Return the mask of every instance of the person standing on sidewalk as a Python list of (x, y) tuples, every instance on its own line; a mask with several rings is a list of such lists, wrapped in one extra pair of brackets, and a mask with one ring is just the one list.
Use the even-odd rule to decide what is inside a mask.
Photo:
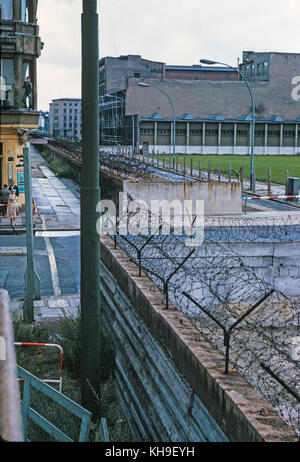
[(20, 203), (14, 191), (12, 191), (8, 199), (8, 215), (10, 218), (10, 223), (13, 228), (14, 230), (16, 226), (16, 218), (18, 210), (20, 206)]
[(3, 217), (7, 215), (7, 209), (8, 199), (11, 193), (11, 192), (6, 184), (4, 184), (2, 190), (1, 188), (0, 197), (0, 201), (1, 205), (0, 209), (0, 213)]
[(9, 189), (11, 192), (15, 192), (15, 193), (18, 198), (19, 194), (19, 189), (17, 185), (16, 185), (14, 180), (12, 180), (11, 183), (11, 185)]

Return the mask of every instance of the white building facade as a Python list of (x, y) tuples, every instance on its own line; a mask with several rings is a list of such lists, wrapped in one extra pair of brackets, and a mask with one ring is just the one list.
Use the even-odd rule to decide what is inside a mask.
[(77, 98), (61, 98), (59, 99), (55, 99), (50, 103), (49, 110), (50, 136), (57, 138), (81, 139), (81, 99)]

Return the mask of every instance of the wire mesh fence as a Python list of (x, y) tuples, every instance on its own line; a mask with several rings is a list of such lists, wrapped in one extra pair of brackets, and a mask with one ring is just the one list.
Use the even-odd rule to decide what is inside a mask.
[(24, 441), (44, 442), (63, 441), (67, 442), (76, 441), (87, 441), (89, 435), (91, 414), (86, 410), (53, 388), (41, 381), (18, 365), (18, 375), (20, 379), (20, 392), (22, 405)]

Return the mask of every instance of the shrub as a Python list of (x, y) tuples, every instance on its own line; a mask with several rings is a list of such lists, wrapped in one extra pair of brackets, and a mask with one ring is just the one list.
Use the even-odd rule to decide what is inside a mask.
[[(73, 376), (79, 378), (80, 374), (81, 344), (81, 322), (80, 311), (78, 311), (77, 317), (66, 316), (60, 320), (58, 328), (59, 332), (60, 343), (63, 348), (65, 365)], [(99, 347), (100, 351), (101, 365), (101, 381), (103, 382), (109, 379), (113, 372), (115, 363), (115, 355), (114, 350), (107, 336), (102, 335)]]

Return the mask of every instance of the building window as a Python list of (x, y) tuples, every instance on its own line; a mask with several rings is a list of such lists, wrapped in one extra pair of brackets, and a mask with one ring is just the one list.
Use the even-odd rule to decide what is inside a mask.
[(154, 129), (142, 129), (141, 128), (140, 133), (146, 135), (150, 134), (154, 134)]
[(140, 73), (134, 73), (134, 77), (136, 78), (140, 78)]
[(255, 64), (252, 64), (251, 67), (251, 76), (254, 76), (255, 74)]
[(233, 130), (222, 130), (221, 133), (223, 136), (233, 136), (234, 132)]
[(245, 65), (245, 76), (248, 77), (249, 77), (249, 72), (250, 68), (248, 64), (246, 67)]
[(263, 74), (266, 75), (268, 74), (268, 62), (264, 62), (263, 65)]
[(257, 75), (260, 76), (262, 75), (262, 65), (260, 62), (257, 66)]
[(13, 0), (0, 0), (0, 19), (8, 20), (12, 20), (13, 18)]
[(237, 130), (237, 135), (240, 136), (248, 136), (248, 131), (246, 130)]

